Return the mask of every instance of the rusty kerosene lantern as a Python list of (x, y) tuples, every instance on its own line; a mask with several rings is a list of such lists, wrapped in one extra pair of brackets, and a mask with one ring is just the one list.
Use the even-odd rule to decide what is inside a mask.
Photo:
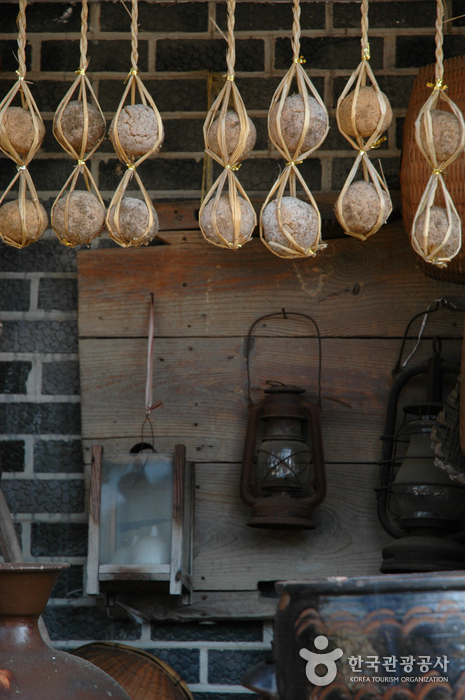
[[(405, 369), (408, 360), (401, 366), (403, 351), (409, 328), (413, 321), (421, 315), (427, 316), (439, 308), (439, 303), (455, 311), (460, 310), (445, 300), (438, 300), (423, 314), (418, 314), (408, 323), (397, 364), (392, 373), (396, 378), (389, 396), (383, 440), (383, 449), (378, 497), (378, 514), (381, 525), (397, 541), (383, 548), (382, 573), (408, 573), (462, 569), (465, 561), (465, 547), (462, 541), (465, 512), (465, 489), (435, 465), (435, 454), (431, 441), (431, 432), (439, 413), (443, 408), (443, 379), (446, 374), (456, 375), (461, 371), (458, 364), (445, 361), (441, 355), (441, 342), (439, 338), (433, 339), (433, 354), (427, 362)], [(425, 395), (420, 401), (403, 406), (403, 419), (399, 418), (405, 386), (413, 380), (418, 384), (423, 379)], [(424, 328), (424, 320), (419, 338)]]
[[(275, 313), (260, 317), (252, 324), (247, 337), (246, 350), (249, 414), (243, 457), (240, 490), (242, 500), (252, 508), (252, 516), (247, 525), (252, 527), (274, 529), (313, 529), (312, 509), (324, 500), (326, 492), (326, 483), (324, 457), (320, 420), (321, 390), (321, 339), (317, 324), (310, 316), (295, 312), (286, 312), (283, 308), (282, 313)], [(250, 378), (249, 357), (253, 328), (262, 320), (276, 316), (293, 317), (302, 317), (311, 321), (316, 328), (319, 346), (318, 403), (311, 403), (305, 400), (305, 389), (275, 381), (267, 381), (268, 388), (264, 390), (265, 398), (260, 404), (253, 404), (250, 395)]]

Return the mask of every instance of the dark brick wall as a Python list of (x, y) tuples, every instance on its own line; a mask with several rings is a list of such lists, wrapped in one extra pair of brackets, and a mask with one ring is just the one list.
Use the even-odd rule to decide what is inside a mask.
[[(153, 624), (111, 620), (83, 595), (87, 544), (87, 523), (80, 424), (75, 251), (60, 245), (49, 231), (42, 240), (21, 251), (2, 245), (0, 253), (0, 306), (4, 328), (0, 343), (0, 446), (4, 489), (27, 558), (68, 560), (72, 566), (59, 577), (45, 618), (55, 645), (69, 648), (94, 639), (132, 641), (168, 662), (190, 683), (196, 700), (246, 700), (239, 683), (243, 673), (268, 655), (270, 636), (261, 623), (240, 621), (228, 624)], [(225, 44), (209, 19), (226, 28), (226, 14), (224, 2), (149, 3), (139, 0), (140, 41), (139, 46), (141, 76), (162, 114), (167, 134), (160, 155), (141, 166), (140, 173), (152, 199), (198, 198), (200, 194), (203, 168), (202, 124), (207, 110), (207, 71), (225, 74)], [(350, 73), (360, 59), (360, 4), (356, 2), (302, 1), (302, 52), (316, 88), (326, 98), (332, 129), (323, 147), (300, 167), (313, 192), (339, 190), (353, 162), (354, 152), (336, 129), (334, 108)], [(237, 3), (237, 84), (258, 132), (257, 147), (238, 175), (250, 195), (264, 196), (279, 174), (282, 162), (270, 148), (266, 125), (267, 109), (278, 83), (290, 64), (291, 2)], [(27, 6), (28, 39), (27, 60), (32, 90), (48, 129), (43, 145), (30, 170), (47, 212), (74, 166), (50, 133), (53, 115), (78, 64), (80, 3), (55, 1)], [(397, 189), (403, 122), (417, 68), (434, 61), (435, 0), (370, 2), (371, 62), (382, 90), (389, 96), (395, 116), (386, 141), (377, 153), (390, 186)], [(130, 64), (129, 17), (120, 2), (91, 3), (89, 43), (89, 76), (107, 118), (111, 119), (120, 99)], [(6, 94), (15, 78), (16, 26), (17, 2), (0, 2), (0, 97)], [(107, 202), (121, 178), (121, 167), (107, 138), (93, 157), (92, 169)], [(465, 53), (465, 18), (447, 24), (444, 48), (446, 57)], [(0, 190), (8, 185), (15, 166), (0, 156)], [(465, 0), (452, 0), (449, 9), (453, 16), (465, 14)]]

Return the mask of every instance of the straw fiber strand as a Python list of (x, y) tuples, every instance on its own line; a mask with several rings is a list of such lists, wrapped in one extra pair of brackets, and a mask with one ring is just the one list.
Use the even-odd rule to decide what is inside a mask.
[[(411, 231), (411, 244), (417, 254), (430, 264), (443, 268), (460, 252), (462, 242), (461, 223), (442, 173), (463, 151), (465, 144), (465, 122), (461, 111), (445, 92), (448, 88), (443, 79), (444, 74), (442, 44), (443, 40), (442, 25), (445, 11), (443, 0), (437, 0), (437, 13), (435, 41), (436, 47), (435, 82), (426, 84), (432, 91), (415, 120), (415, 135), (416, 145), (431, 168), (430, 177), (416, 210)], [(451, 142), (448, 148), (443, 148), (449, 143), (451, 134), (450, 124), (438, 129), (435, 134), (433, 118), (439, 128), (436, 117), (441, 114), (440, 106), (446, 107), (445, 111), (450, 113), (449, 119), (455, 120), (457, 131), (455, 143)], [(446, 206), (438, 207), (438, 199), (443, 201)], [(442, 136), (441, 130), (445, 132)]]
[[(160, 114), (153, 99), (140, 78), (138, 66), (138, 0), (132, 0), (131, 23), (131, 67), (126, 80), (126, 86), (114, 117), (110, 131), (111, 139), (115, 150), (120, 160), (125, 164), (127, 169), (114, 194), (107, 211), (106, 224), (110, 238), (123, 247), (138, 247), (148, 244), (158, 231), (158, 221), (153, 205), (136, 169), (149, 157), (156, 154), (160, 148), (164, 137), (163, 125)], [(136, 95), (141, 101), (137, 104), (152, 110), (156, 124), (156, 133), (151, 147), (139, 157), (126, 151), (121, 141), (118, 127), (120, 115), (128, 99), (131, 106), (136, 106)], [(120, 224), (120, 213), (122, 200), (133, 177), (136, 181), (140, 192), (147, 208), (147, 222), (144, 226), (139, 219), (138, 236), (134, 235), (136, 221), (133, 227), (131, 236), (125, 236), (125, 226)]]
[[(415, 80), (405, 120), (403, 140), (401, 169), (400, 173), (403, 217), (405, 228), (411, 232), (416, 212), (431, 175), (431, 168), (418, 148), (415, 141), (415, 123), (421, 109), (432, 93), (427, 84), (435, 81), (435, 65), (429, 65), (420, 70)], [(463, 152), (448, 167), (443, 176), (463, 226), (465, 222), (465, 156)], [(444, 80), (448, 87), (449, 97), (461, 111), (465, 110), (465, 56), (444, 60)], [(448, 263), (447, 268), (441, 268), (425, 261), (422, 256), (416, 253), (420, 267), (427, 276), (444, 281), (465, 284), (465, 251), (463, 246), (459, 253)], [(440, 188), (435, 204), (446, 207)]]
[[(70, 247), (82, 244), (90, 245), (91, 241), (102, 233), (102, 225), (92, 226), (90, 217), (86, 217), (87, 227), (81, 226), (79, 219), (87, 213), (84, 209), (78, 214), (75, 210), (71, 215), (70, 208), (73, 192), (83, 192), (75, 189), (81, 175), (83, 177), (86, 194), (78, 195), (79, 199), (75, 200), (81, 202), (87, 197), (87, 206), (105, 209), (103, 201), (95, 181), (86, 163), (105, 138), (105, 118), (86, 73), (88, 64), (87, 53), (87, 29), (88, 7), (87, 0), (82, 0), (81, 16), (80, 63), (76, 78), (57, 108), (53, 124), (53, 134), (65, 151), (76, 160), (77, 164), (53, 203), (51, 214), (52, 227), (61, 243)], [(92, 108), (96, 130), (91, 133), (89, 108)], [(78, 147), (81, 125), (81, 113), (82, 115), (82, 136)]]
[[(378, 147), (386, 138), (381, 136), (386, 127), (386, 117), (388, 110), (386, 99), (379, 87), (369, 62), (370, 58), (370, 48), (368, 40), (368, 0), (363, 0), (361, 7), (361, 27), (362, 31), (361, 44), (362, 60), (351, 76), (338, 100), (336, 114), (339, 130), (358, 153), (353, 166), (336, 202), (336, 215), (339, 222), (347, 234), (365, 240), (376, 232), (387, 220), (392, 210), (389, 191), (386, 183), (374, 167), (368, 155), (369, 151)], [(372, 228), (364, 233), (352, 231), (345, 219), (343, 208), (344, 199), (350, 186), (355, 179), (360, 165), (363, 172), (363, 179), (373, 185), (378, 196), (379, 206), (378, 216)], [(367, 88), (367, 80), (374, 93), (379, 109), (379, 120), (371, 134), (364, 138), (359, 131), (357, 121), (357, 106), (362, 89)], [(349, 98), (353, 87), (353, 94), (350, 111), (350, 122), (351, 134), (344, 127), (344, 99)], [(389, 199), (389, 208), (388, 212), (382, 204), (386, 195)]]
[[(227, 42), (227, 52), (226, 56), (227, 70), (226, 82), (208, 112), (203, 129), (206, 153), (224, 168), (223, 172), (217, 179), (203, 200), (199, 213), (200, 228), (205, 239), (210, 243), (219, 247), (237, 250), (250, 240), (257, 221), (255, 213), (247, 194), (235, 174), (241, 166), (241, 161), (245, 159), (251, 127), (245, 106), (235, 82), (235, 40), (234, 36), (235, 14), (235, 0), (227, 0), (228, 22), (227, 36), (223, 35)], [(237, 142), (231, 153), (228, 153), (227, 132), (232, 111), (237, 115), (239, 126)], [(229, 198), (230, 213), (227, 209), (227, 229), (232, 229), (232, 235), (221, 229), (221, 224), (226, 222), (218, 214), (220, 203), (225, 195)], [(249, 212), (253, 225), (246, 230), (241, 225), (241, 203)], [(206, 207), (212, 199), (213, 203), (209, 217), (209, 226), (212, 230), (213, 237), (202, 223)], [(216, 119), (214, 139), (209, 136)], [(222, 206), (223, 217), (226, 211)]]
[[(280, 154), (286, 161), (286, 165), (271, 189), (261, 209), (260, 216), (260, 238), (269, 251), (283, 259), (292, 259), (314, 257), (319, 249), (326, 247), (321, 241), (321, 216), (315, 200), (297, 167), (324, 142), (329, 129), (329, 122), (326, 108), (315, 87), (301, 65), (306, 61), (300, 54), (300, 0), (294, 0), (293, 5), (292, 47), (293, 57), (291, 66), (274, 93), (269, 109), (268, 120), (268, 130), (271, 141)], [(283, 221), (283, 197), (286, 197), (286, 209), (294, 210), (295, 223), (297, 228), (299, 201), (297, 197), (297, 183), (299, 183), (315, 214), (317, 224), (312, 245), (303, 246), (301, 236)], [(272, 202), (276, 202), (276, 225), (267, 230), (263, 222), (268, 221), (270, 212), (267, 208)], [(312, 119), (311, 108), (313, 104), (322, 116), (319, 133), (316, 125), (317, 119)], [(296, 104), (295, 95), (290, 95), (294, 83), (297, 87), (297, 95), (302, 101)], [(302, 117), (300, 106), (304, 109), (300, 136), (295, 140)], [(283, 112), (287, 112), (286, 121), (282, 120)], [(291, 151), (290, 143), (294, 144)], [(288, 190), (290, 196), (285, 196)]]
[(112, 677), (128, 694), (132, 700), (194, 700), (187, 686), (173, 669), (150, 653), (121, 644), (100, 642), (88, 644), (75, 650), (74, 654), (91, 662)]
[[(39, 149), (45, 133), (43, 121), (26, 79), (25, 49), (26, 45), (26, 12), (27, 0), (20, 0), (17, 22), (18, 26), (18, 79), (0, 103), (0, 150), (13, 160), (17, 167), (17, 172), (0, 198), (0, 206), (18, 181), (18, 191), (17, 200), (20, 224), (20, 235), (14, 235), (17, 231), (9, 231), (4, 225), (0, 231), (0, 235), (4, 242), (12, 247), (21, 248), (26, 247), (40, 238), (48, 226), (48, 218), (45, 211), (39, 201), (35, 187), (27, 167)], [(30, 116), (32, 128), (32, 139), (26, 152), (19, 153), (9, 137), (8, 115), (14, 99), (20, 97), (22, 110)], [(31, 202), (35, 213), (36, 224), (31, 228), (31, 215), (27, 213), (27, 207), (31, 212)]]

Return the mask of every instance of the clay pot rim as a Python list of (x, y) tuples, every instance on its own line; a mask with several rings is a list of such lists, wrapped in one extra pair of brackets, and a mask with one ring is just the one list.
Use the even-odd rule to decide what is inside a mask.
[(0, 572), (10, 572), (14, 573), (22, 571), (29, 572), (35, 572), (39, 571), (50, 572), (59, 572), (65, 569), (69, 568), (70, 564), (62, 562), (6, 562), (4, 563), (0, 563)]
[(465, 590), (465, 577), (462, 572), (448, 572), (431, 572), (408, 574), (385, 574), (381, 576), (353, 577), (331, 577), (320, 579), (281, 581), (276, 582), (276, 591), (281, 595), (287, 592), (291, 597), (304, 594), (308, 595), (323, 594), (365, 595), (369, 593), (390, 593), (410, 591), (451, 590)]

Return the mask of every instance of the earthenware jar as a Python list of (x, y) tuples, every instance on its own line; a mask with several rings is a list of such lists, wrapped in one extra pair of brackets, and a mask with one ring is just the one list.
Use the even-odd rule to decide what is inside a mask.
[(115, 700), (131, 700), (124, 690), (108, 675), (87, 661), (47, 646), (42, 639), (38, 627), (38, 619), (44, 610), (56, 579), (61, 570), (67, 568), (68, 564), (44, 563), (0, 563), (0, 697), (22, 700), (101, 700), (106, 697)]

